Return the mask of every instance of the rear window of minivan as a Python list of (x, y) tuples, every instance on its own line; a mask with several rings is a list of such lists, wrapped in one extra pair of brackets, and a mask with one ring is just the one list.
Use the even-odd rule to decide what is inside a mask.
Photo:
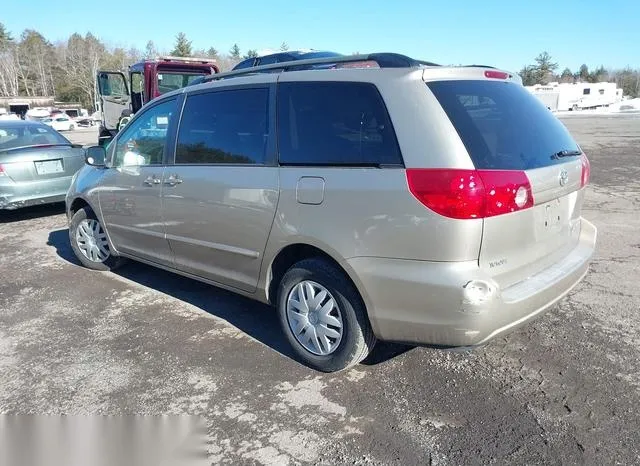
[(553, 155), (563, 151), (579, 151), (578, 146), (562, 123), (534, 96), (519, 84), (508, 82), (465, 80), (431, 82), (427, 84), (442, 106), (458, 133), (477, 169), (526, 170), (538, 168), (568, 161)]

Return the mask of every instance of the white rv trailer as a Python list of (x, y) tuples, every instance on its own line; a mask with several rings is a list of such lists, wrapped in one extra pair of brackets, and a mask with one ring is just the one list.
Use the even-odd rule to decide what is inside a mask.
[(545, 85), (539, 84), (526, 87), (531, 93), (537, 97), (552, 111), (561, 111), (594, 108), (611, 105), (622, 100), (622, 89), (618, 89), (616, 83), (603, 82), (599, 83), (561, 83), (553, 82)]

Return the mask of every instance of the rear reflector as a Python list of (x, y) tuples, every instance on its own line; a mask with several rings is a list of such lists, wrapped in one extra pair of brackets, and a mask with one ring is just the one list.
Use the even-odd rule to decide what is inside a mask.
[(439, 214), (450, 218), (461, 219), (473, 219), (491, 217), (526, 209), (532, 207), (534, 202), (530, 183), (524, 171), (492, 170), (434, 169), (407, 169), (406, 174), (409, 189), (416, 199), (430, 209)]
[(582, 153), (581, 160), (582, 164), (581, 181), (581, 187), (582, 187), (586, 186), (589, 182), (590, 178), (590, 163), (586, 155)]
[(505, 72), (491, 70), (487, 70), (483, 73), (486, 78), (501, 79), (507, 79), (509, 76), (509, 74)]

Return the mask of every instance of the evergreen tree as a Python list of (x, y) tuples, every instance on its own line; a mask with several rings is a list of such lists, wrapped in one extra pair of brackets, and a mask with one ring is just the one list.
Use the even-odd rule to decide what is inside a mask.
[(608, 80), (608, 73), (604, 67), (602, 66), (601, 66), (594, 71), (590, 73), (589, 74), (588, 81), (594, 83), (600, 82), (604, 82)]
[(176, 42), (173, 50), (170, 55), (181, 57), (188, 57), (192, 55), (191, 41), (187, 40), (186, 35), (181, 31), (176, 37)]
[(230, 57), (233, 59), (239, 59), (240, 57), (240, 49), (237, 43), (233, 45), (229, 52)]
[(589, 76), (590, 76), (588, 67), (586, 64), (582, 64), (580, 68), (577, 76), (581, 81), (586, 82), (589, 80)]
[(561, 74), (560, 79), (563, 82), (573, 82), (573, 74), (569, 68), (565, 68)]
[(534, 66), (524, 66), (519, 73), (521, 77), (524, 86), (531, 86), (537, 84), (537, 72)]
[(257, 50), (253, 49), (252, 50), (248, 50), (246, 54), (243, 57), (243, 59), (254, 58), (258, 56)]
[(10, 34), (6, 29), (3, 23), (0, 23), (0, 47), (4, 46), (7, 42), (9, 42), (13, 41), (13, 37)]
[(558, 63), (552, 61), (551, 57), (545, 50), (535, 58), (536, 65), (534, 65), (536, 76), (536, 82), (542, 84), (547, 84), (553, 75), (553, 72), (558, 68)]
[(218, 50), (213, 47), (211, 47), (207, 50), (206, 55), (208, 58), (217, 59), (218, 57)]

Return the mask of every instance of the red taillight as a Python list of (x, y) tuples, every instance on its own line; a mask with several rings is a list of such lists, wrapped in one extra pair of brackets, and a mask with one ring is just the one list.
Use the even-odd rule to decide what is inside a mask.
[(406, 169), (409, 190), (420, 202), (430, 209), (446, 217), (458, 219), (470, 219), (490, 217), (525, 209), (533, 206), (533, 199), (530, 183), (525, 173), (520, 171), (481, 170), (437, 169)]
[(517, 211), (532, 207), (534, 202), (530, 183), (524, 171), (478, 170), (485, 187), (485, 197), (486, 201), (485, 212), (485, 217), (489, 217)]
[(486, 78), (501, 79), (507, 79), (509, 76), (509, 74), (505, 72), (491, 70), (487, 70), (483, 73)]
[(0, 176), (6, 176), (6, 174), (2, 165), (0, 163)]
[(582, 154), (581, 159), (582, 166), (581, 179), (581, 187), (582, 187), (586, 186), (589, 182), (590, 178), (590, 163), (588, 159), (585, 154)]
[(409, 190), (419, 201), (432, 210), (442, 215), (453, 218), (461, 219), (480, 218), (484, 211), (485, 197), (483, 184), (476, 170), (418, 169), (407, 169), (406, 172)]

